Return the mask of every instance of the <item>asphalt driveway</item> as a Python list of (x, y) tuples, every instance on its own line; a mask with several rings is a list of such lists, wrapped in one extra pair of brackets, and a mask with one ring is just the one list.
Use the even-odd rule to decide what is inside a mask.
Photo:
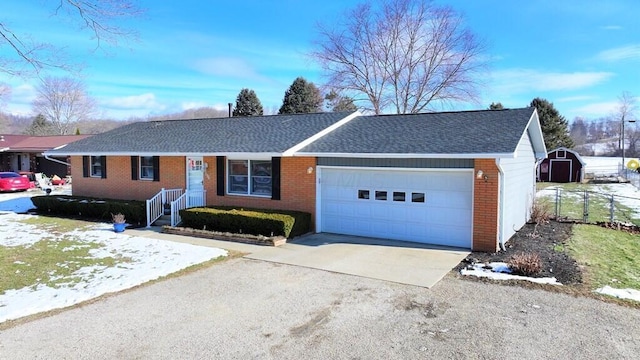
[(547, 291), (461, 280), (449, 274), (431, 289), (269, 262), (237, 258), (182, 276), (162, 281), (98, 300), (54, 315), (0, 330), (0, 358), (25, 359), (394, 359), (635, 359), (640, 351), (640, 311), (588, 298), (581, 298)]
[(247, 258), (329, 271), (394, 282), (402, 284), (413, 285), (431, 288), (468, 255), (469, 251), (462, 249), (407, 242), (321, 233), (307, 235), (277, 248), (264, 248), (247, 255)]

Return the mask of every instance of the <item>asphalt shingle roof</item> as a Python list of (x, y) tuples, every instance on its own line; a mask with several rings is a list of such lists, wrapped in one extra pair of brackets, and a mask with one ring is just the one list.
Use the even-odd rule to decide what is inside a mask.
[(518, 143), (534, 111), (534, 107), (515, 109), (450, 112), (399, 115), (360, 116), (299, 150), (299, 153), (370, 154), (479, 154), (510, 153), (515, 151)]
[(171, 153), (223, 153), (264, 152), (281, 153), (348, 116), (349, 112), (322, 113), (287, 115), (246, 117), (219, 118), (190, 120), (173, 120), (140, 122), (127, 125), (74, 142), (61, 149), (47, 152), (47, 154), (67, 154), (152, 153), (156, 154)]

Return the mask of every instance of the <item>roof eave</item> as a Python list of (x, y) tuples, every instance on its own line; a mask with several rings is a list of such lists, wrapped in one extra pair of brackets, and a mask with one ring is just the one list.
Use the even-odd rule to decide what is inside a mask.
[(448, 154), (436, 153), (338, 153), (306, 152), (297, 152), (292, 155), (296, 157), (325, 157), (348, 158), (388, 158), (392, 159), (409, 158), (427, 158), (450, 159), (483, 159), (506, 158), (514, 158), (516, 153), (446, 153)]

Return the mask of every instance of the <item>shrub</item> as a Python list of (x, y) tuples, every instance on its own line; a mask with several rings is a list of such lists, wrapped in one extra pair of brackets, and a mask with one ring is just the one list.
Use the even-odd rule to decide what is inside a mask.
[(94, 220), (112, 221), (112, 214), (122, 214), (130, 224), (139, 225), (146, 224), (146, 205), (144, 201), (135, 201), (108, 199), (85, 197), (62, 195), (43, 195), (30, 198), (39, 212), (44, 213), (77, 217), (85, 219)]
[(513, 274), (525, 276), (533, 276), (539, 274), (542, 269), (542, 262), (538, 254), (534, 253), (529, 254), (525, 253), (523, 253), (512, 256), (508, 263), (509, 268), (511, 269)]
[(551, 210), (549, 204), (538, 200), (534, 200), (531, 210), (531, 219), (530, 221), (536, 224), (546, 223), (550, 220), (551, 216)]
[(240, 233), (269, 236), (283, 236), (290, 238), (304, 234), (310, 230), (311, 216), (309, 213), (293, 211), (279, 210), (246, 209), (242, 209), (231, 207), (200, 207), (181, 210), (180, 215), (182, 218), (182, 225), (190, 228), (223, 232)]

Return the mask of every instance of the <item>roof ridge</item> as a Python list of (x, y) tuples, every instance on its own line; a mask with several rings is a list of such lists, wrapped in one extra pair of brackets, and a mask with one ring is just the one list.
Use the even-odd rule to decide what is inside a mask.
[(496, 112), (507, 111), (526, 110), (533, 109), (533, 107), (523, 107), (521, 108), (514, 108), (492, 109), (484, 109), (462, 110), (440, 111), (428, 112), (416, 113), (394, 114), (380, 114), (362, 115), (362, 117), (371, 117), (404, 116), (417, 116), (421, 115), (442, 114), (454, 114), (463, 113), (486, 112)]

